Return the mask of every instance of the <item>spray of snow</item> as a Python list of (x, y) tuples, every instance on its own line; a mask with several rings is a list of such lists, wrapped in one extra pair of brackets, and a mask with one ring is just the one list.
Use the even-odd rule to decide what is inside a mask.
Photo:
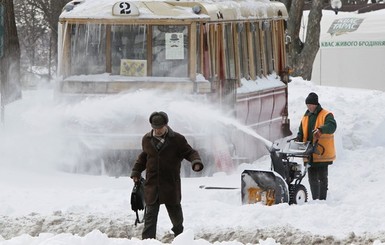
[[(229, 145), (229, 133), (238, 130), (258, 139), (269, 147), (272, 143), (239, 122), (231, 116), (224, 113), (214, 105), (208, 106), (208, 101), (203, 97), (198, 101), (194, 98), (189, 98), (182, 94), (166, 94), (155, 91), (139, 91), (103, 97), (88, 98), (79, 102), (56, 104), (51, 90), (41, 90), (37, 91), (26, 91), (24, 95), (24, 101), (18, 101), (9, 106), (6, 110), (5, 123), (1, 132), (0, 149), (2, 158), (12, 159), (12, 161), (0, 161), (0, 165), (51, 169), (62, 168), (67, 165), (71, 166), (77, 163), (77, 159), (85, 154), (79, 146), (79, 142), (88, 147), (96, 149), (109, 146), (118, 138), (126, 139), (133, 138), (132, 144), (139, 149), (141, 136), (150, 130), (147, 117), (154, 111), (164, 111), (168, 113), (170, 120), (169, 124), (171, 128), (186, 135), (189, 139), (191, 135), (201, 136), (202, 140), (192, 141), (195, 148), (212, 150), (213, 144), (212, 139), (215, 139), (215, 145), (218, 151), (225, 152)], [(30, 107), (25, 108), (25, 100)], [(7, 122), (17, 122), (12, 124)]]

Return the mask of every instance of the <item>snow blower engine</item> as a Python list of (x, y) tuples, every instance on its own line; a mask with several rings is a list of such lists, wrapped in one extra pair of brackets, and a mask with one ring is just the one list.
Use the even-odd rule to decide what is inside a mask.
[(309, 142), (297, 142), (293, 140), (281, 140), (281, 142), (276, 142), (268, 149), (271, 157), (271, 171), (259, 170), (244, 170), (241, 176), (241, 185), (242, 203), (244, 204), (261, 203), (265, 205), (271, 205), (280, 203), (301, 204), (307, 201), (308, 195), (306, 188), (301, 182), (307, 172), (306, 168), (302, 168), (302, 165), (292, 160), (295, 158), (309, 158), (318, 146), (317, 142), (313, 144)]

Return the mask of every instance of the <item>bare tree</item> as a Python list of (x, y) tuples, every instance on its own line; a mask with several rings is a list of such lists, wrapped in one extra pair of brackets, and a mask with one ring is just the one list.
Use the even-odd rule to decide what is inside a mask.
[(57, 57), (57, 51), (58, 29), (58, 23), (59, 17), (65, 4), (71, 0), (26, 0), (21, 2), (25, 5), (28, 5), (28, 8), (32, 9), (37, 12), (40, 13), (44, 21), (44, 25), (48, 28), (49, 36), (48, 40), (49, 40), (47, 49), (48, 51), (48, 62), (49, 80), (51, 77), (52, 63), (53, 61), (53, 67), (56, 67)]
[(289, 63), (293, 70), (293, 76), (300, 76), (306, 80), (311, 80), (312, 68), (316, 55), (319, 49), (320, 27), (320, 23), (322, 16), (322, 11), (324, 0), (312, 0), (308, 19), (306, 36), (305, 37), (306, 42), (303, 42), (300, 38), (300, 31), (304, 8), (305, 0), (283, 0), (282, 2), (286, 5), (289, 13), (289, 16), (287, 28), (288, 34), (291, 38), (291, 42), (288, 49), (289, 55)]
[[(4, 39), (3, 37), (4, 45), (3, 55), (0, 59), (1, 97), (1, 101), (2, 113), (3, 114), (4, 105), (21, 98), (20, 70), (20, 50), (19, 43), (16, 26), (14, 14), (14, 6), (12, 0), (0, 0), (0, 6), (1, 4), (3, 9), (4, 33)], [(4, 117), (2, 114), (2, 121)]]
[(20, 43), (21, 55), (21, 66), (28, 67), (37, 65), (40, 66), (44, 66), (47, 62), (47, 57), (46, 53), (47, 47), (43, 47), (45, 39), (49, 30), (43, 19), (43, 14), (33, 6), (29, 5), (23, 0), (14, 0), (15, 8), (15, 16), (18, 32), (23, 34), (19, 39)]

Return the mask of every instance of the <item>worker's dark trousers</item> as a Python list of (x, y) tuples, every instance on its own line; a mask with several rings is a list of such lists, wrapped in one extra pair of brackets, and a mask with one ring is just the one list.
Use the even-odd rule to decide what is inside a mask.
[(318, 167), (310, 167), (308, 170), (308, 176), (313, 200), (319, 199), (320, 200), (326, 200), (328, 187), (328, 165), (324, 166)]
[[(142, 239), (156, 238), (156, 234), (157, 222), (160, 205), (158, 202), (154, 204), (146, 206), (146, 210), (144, 218), (144, 226), (142, 234)], [(169, 216), (171, 221), (173, 225), (172, 231), (173, 231), (175, 236), (176, 236), (183, 232), (183, 216), (182, 209), (180, 204), (176, 204), (178, 205), (165, 205)]]

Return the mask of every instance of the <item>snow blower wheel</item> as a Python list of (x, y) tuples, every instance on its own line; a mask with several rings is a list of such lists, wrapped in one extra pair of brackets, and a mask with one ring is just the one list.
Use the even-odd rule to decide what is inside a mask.
[(289, 191), (290, 199), (289, 204), (304, 204), (308, 199), (308, 194), (306, 188), (306, 187), (301, 184), (297, 185), (291, 184), (289, 186)]

